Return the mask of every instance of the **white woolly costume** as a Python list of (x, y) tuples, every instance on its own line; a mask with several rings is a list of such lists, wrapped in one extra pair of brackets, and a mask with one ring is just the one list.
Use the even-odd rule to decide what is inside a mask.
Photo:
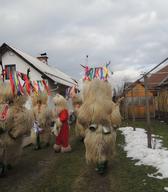
[(34, 125), (31, 131), (31, 140), (34, 145), (35, 145), (35, 149), (40, 149), (41, 147), (48, 146), (50, 143), (51, 135), (51, 131), (50, 127), (51, 127), (52, 116), (52, 112), (49, 110), (48, 105), (47, 103), (48, 99), (47, 93), (43, 92), (45, 93), (40, 93), (37, 95), (32, 96), (32, 105), (34, 120)]
[[(30, 132), (32, 125), (33, 120), (32, 115), (32, 113), (24, 107), (27, 97), (25, 96), (17, 96), (14, 92), (14, 96), (11, 90), (10, 84), (6, 84), (1, 85), (1, 92), (0, 96), (1, 104), (1, 110), (2, 108), (0, 115), (1, 116), (0, 125), (1, 132), (0, 137), (0, 170), (1, 174), (5, 174), (6, 168), (10, 165), (14, 165), (18, 161), (22, 151), (22, 141), (25, 134), (30, 134)], [(5, 105), (6, 109), (4, 107)]]
[(72, 98), (72, 103), (74, 111), (74, 115), (76, 116), (75, 128), (75, 132), (76, 136), (82, 139), (85, 137), (85, 131), (84, 127), (80, 124), (78, 118), (78, 114), (80, 107), (82, 104), (82, 100), (81, 96), (76, 94), (76, 96), (75, 94)]
[(79, 110), (78, 117), (79, 122), (84, 126), (86, 130), (85, 133), (85, 137), (84, 141), (86, 149), (86, 159), (88, 163), (96, 163), (98, 166), (98, 172), (103, 173), (107, 165), (107, 161), (113, 157), (115, 152), (116, 132), (112, 125), (113, 125), (112, 119), (120, 118), (115, 112), (116, 118), (113, 113), (115, 109), (112, 102), (112, 92), (111, 85), (107, 81), (103, 81), (96, 79), (91, 81), (86, 81), (86, 86), (84, 86), (83, 95), (83, 103)]

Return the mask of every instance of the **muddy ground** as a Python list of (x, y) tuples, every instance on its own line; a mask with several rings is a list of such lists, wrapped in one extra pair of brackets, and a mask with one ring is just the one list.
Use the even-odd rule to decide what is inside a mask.
[(90, 167), (86, 165), (84, 154), (85, 152), (84, 144), (73, 136), (71, 138), (72, 152), (64, 154), (58, 153), (54, 153), (52, 146), (47, 148), (36, 151), (34, 151), (32, 146), (25, 148), (19, 163), (9, 171), (6, 177), (0, 179), (0, 192), (69, 192), (126, 192), (124, 191), (133, 192), (159, 192), (164, 191), (163, 187), (168, 181), (168, 180), (162, 181), (162, 183), (158, 180), (151, 178), (147, 177), (147, 173), (153, 172), (155, 170), (153, 168), (144, 166), (135, 166), (133, 161), (127, 158), (125, 152), (123, 151), (124, 139), (119, 132), (117, 140), (117, 154), (114, 160), (110, 163), (108, 171), (105, 175), (98, 175), (94, 169), (94, 167)]
[[(43, 192), (62, 191), (81, 191), (85, 190), (90, 191), (108, 191), (108, 180), (107, 175), (101, 176), (97, 175), (93, 167), (88, 167), (85, 162), (84, 153), (84, 146), (82, 142), (73, 138), (71, 142), (73, 150), (69, 153), (64, 154), (58, 153), (54, 153), (52, 146), (47, 148), (36, 151), (34, 151), (32, 146), (26, 147), (23, 152), (22, 156), (18, 164), (10, 170), (6, 176), (0, 179), (0, 191), (7, 192), (35, 192), (39, 191)], [(100, 182), (101, 186), (99, 187)]]

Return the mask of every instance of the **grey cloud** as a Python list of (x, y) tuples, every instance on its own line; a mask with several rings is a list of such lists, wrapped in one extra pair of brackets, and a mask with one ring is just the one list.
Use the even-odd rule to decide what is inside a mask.
[(0, 21), (1, 25), (0, 36), (0, 43), (7, 42), (35, 56), (41, 52), (46, 51), (49, 55), (50, 63), (60, 69), (78, 79), (81, 78), (81, 69), (80, 64), (85, 62), (85, 56), (89, 54), (89, 63), (91, 66), (96, 65), (101, 65), (111, 59), (111, 67), (114, 72), (125, 70), (132, 72), (131, 65), (139, 72), (146, 68), (147, 69), (158, 63), (167, 56), (168, 50), (168, 42), (167, 38), (168, 28), (168, 15), (167, 11), (168, 1), (166, 0), (159, 1), (159, 0), (98, 0), (63, 0), (59, 1), (51, 0), (23, 0), (0, 0), (1, 5), (0, 10)]

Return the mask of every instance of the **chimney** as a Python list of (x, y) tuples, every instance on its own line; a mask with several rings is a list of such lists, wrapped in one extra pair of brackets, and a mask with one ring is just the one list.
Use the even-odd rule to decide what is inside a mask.
[(48, 65), (48, 58), (47, 53), (41, 53), (40, 56), (37, 57), (37, 59), (38, 59), (44, 63)]

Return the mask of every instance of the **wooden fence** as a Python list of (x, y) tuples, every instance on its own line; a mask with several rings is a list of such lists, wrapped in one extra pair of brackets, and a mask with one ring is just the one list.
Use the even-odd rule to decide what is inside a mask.
[(156, 117), (160, 118), (158, 119), (162, 119), (167, 122), (168, 122), (168, 90), (165, 88), (163, 88), (159, 90), (157, 96), (155, 97), (156, 113)]

